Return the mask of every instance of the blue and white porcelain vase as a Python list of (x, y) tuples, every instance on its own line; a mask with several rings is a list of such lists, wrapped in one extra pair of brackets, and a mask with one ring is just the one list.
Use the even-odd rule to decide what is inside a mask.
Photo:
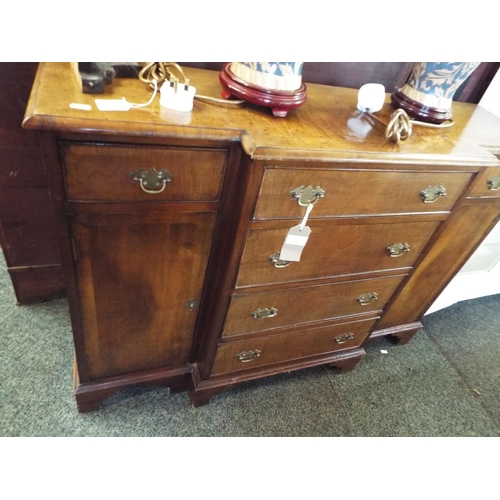
[(238, 78), (252, 85), (266, 90), (283, 91), (295, 91), (302, 87), (302, 74), (303, 62), (232, 62), (230, 68), (231, 72)]
[(392, 102), (395, 107), (403, 108), (411, 117), (433, 123), (441, 123), (452, 118), (452, 103), (455, 92), (474, 71), (479, 66), (480, 62), (420, 62), (414, 64), (407, 80), (402, 88), (392, 94)]

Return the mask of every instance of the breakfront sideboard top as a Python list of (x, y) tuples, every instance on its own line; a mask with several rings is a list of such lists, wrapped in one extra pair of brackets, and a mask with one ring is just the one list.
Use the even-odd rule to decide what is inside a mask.
[[(383, 126), (369, 124), (356, 110), (358, 90), (307, 83), (307, 100), (301, 107), (291, 110), (285, 118), (274, 117), (269, 109), (248, 104), (240, 108), (226, 106), (195, 100), (192, 113), (177, 115), (161, 108), (158, 95), (149, 106), (125, 111), (104, 112), (97, 110), (94, 99), (125, 98), (132, 103), (145, 103), (150, 99), (152, 90), (137, 78), (115, 78), (106, 88), (104, 94), (84, 94), (70, 63), (40, 63), (24, 122), (24, 128), (49, 130), (72, 133), (97, 131), (101, 133), (178, 138), (203, 141), (240, 141), (246, 153), (255, 159), (284, 159), (343, 160), (369, 162), (386, 162), (431, 163), (454, 166), (466, 165), (499, 165), (495, 154), (500, 154), (500, 119), (475, 104), (453, 102), (453, 126), (440, 129), (414, 126), (412, 136), (406, 141), (395, 144), (385, 139)], [(220, 98), (221, 94), (218, 72), (194, 68), (185, 68), (185, 72), (198, 94)], [(387, 123), (393, 110), (387, 93), (385, 106), (376, 116)], [(90, 104), (93, 110), (76, 110), (69, 107), (70, 103)]]

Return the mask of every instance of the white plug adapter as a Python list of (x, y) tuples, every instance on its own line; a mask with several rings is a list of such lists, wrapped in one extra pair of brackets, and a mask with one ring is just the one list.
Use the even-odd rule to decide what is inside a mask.
[(170, 81), (165, 81), (160, 89), (160, 106), (169, 109), (177, 111), (188, 112), (192, 110), (193, 106), (193, 102), (196, 90), (195, 87), (178, 83), (174, 86)]

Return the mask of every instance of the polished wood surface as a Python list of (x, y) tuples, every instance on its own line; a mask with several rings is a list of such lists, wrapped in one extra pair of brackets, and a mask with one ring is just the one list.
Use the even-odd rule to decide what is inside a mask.
[[(24, 125), (44, 132), (44, 148), (67, 280), (77, 362), (76, 395), (81, 411), (93, 410), (105, 396), (128, 385), (148, 381), (181, 390), (189, 388), (192, 405), (206, 404), (216, 393), (237, 383), (286, 371), (324, 364), (351, 370), (364, 354), (363, 346), (372, 339), (387, 335), (399, 343), (407, 343), (419, 328), (424, 311), (463, 264), (498, 219), (500, 198), (487, 182), (500, 175), (500, 119), (471, 104), (454, 103), (454, 126), (444, 129), (415, 127), (411, 138), (396, 145), (385, 140), (383, 130), (356, 111), (357, 90), (310, 84), (305, 105), (289, 111), (286, 118), (275, 118), (269, 109), (249, 104), (240, 109), (195, 100), (193, 111), (181, 117), (160, 109), (157, 97), (150, 106), (123, 112), (98, 112), (91, 96), (80, 93), (67, 63), (47, 63), (40, 66)], [(299, 261), (278, 269), (269, 257), (280, 250), (289, 229), (303, 218), (305, 211), (290, 194), (300, 185), (322, 186), (326, 195), (316, 201), (308, 222), (312, 232)], [(183, 179), (179, 190), (146, 195), (129, 178), (130, 168), (167, 168), (164, 163), (178, 167), (173, 179)], [(138, 80), (115, 80), (102, 97), (126, 98), (131, 102), (147, 102), (152, 91)], [(216, 72), (190, 68), (185, 71), (200, 94), (218, 97), (221, 89)], [(429, 186), (445, 187), (432, 204), (420, 194)], [(253, 318), (251, 314), (261, 308), (277, 308), (275, 318)], [(377, 298), (364, 307), (356, 299), (363, 294), (377, 294)], [(69, 109), (70, 102), (91, 104), (91, 112)], [(392, 110), (388, 98), (379, 116), (387, 122)], [(192, 296), (199, 301), (197, 310), (185, 309)], [(398, 244), (400, 255), (391, 257), (388, 248)]]
[(89, 364), (88, 380), (92, 380), (167, 366), (188, 364), (193, 339), (197, 306), (192, 310), (187, 306), (190, 300), (200, 301), (214, 223), (214, 214), (151, 214), (145, 217), (140, 214), (80, 215), (71, 227), (75, 243), (77, 277), (79, 285), (80, 307), (84, 316), (85, 350)]
[[(408, 167), (408, 171), (361, 170), (307, 169), (267, 168), (263, 180), (262, 187), (255, 213), (255, 219), (263, 219), (271, 217), (302, 217), (306, 211), (291, 196), (291, 192), (298, 187), (303, 186), (321, 187), (325, 192), (324, 197), (315, 202), (309, 218), (344, 215), (365, 215), (380, 214), (382, 208), (384, 214), (395, 214), (449, 211), (472, 178), (472, 173), (441, 172), (435, 171), (425, 172), (421, 171), (413, 172)], [(438, 198), (434, 203), (425, 203), (420, 195), (421, 191), (430, 186), (444, 185), (447, 195)]]
[[(277, 120), (267, 108), (251, 105), (241, 108), (219, 107), (211, 103), (195, 100), (193, 110), (189, 117), (163, 112), (157, 97), (150, 106), (126, 111), (101, 112), (95, 107), (94, 96), (81, 93), (69, 63), (44, 63), (40, 68), (24, 124), (28, 128), (42, 128), (48, 130), (80, 132), (120, 133), (151, 137), (162, 136), (190, 140), (241, 140), (246, 153), (255, 158), (327, 159), (337, 161), (347, 158), (393, 161), (430, 162), (458, 167), (474, 156), (476, 164), (497, 163), (491, 154), (466, 138), (475, 132), (466, 128), (468, 124), (477, 126), (479, 134), (486, 139), (487, 133), (471, 120), (478, 110), (473, 104), (454, 103), (454, 127), (443, 129), (415, 128), (412, 139), (398, 144), (388, 143), (377, 126), (364, 127), (361, 131), (352, 124), (362, 120), (357, 111), (357, 90), (319, 85), (308, 85), (308, 99), (304, 105), (289, 112), (286, 120)], [(126, 98), (130, 103), (146, 103), (151, 96), (151, 88), (136, 79), (116, 79), (100, 98)], [(185, 72), (201, 95), (219, 97), (221, 88), (216, 72), (191, 68)], [(387, 95), (387, 102), (378, 114), (386, 123), (392, 110)], [(69, 105), (74, 102), (91, 105), (92, 111), (72, 110)]]
[[(222, 336), (229, 337), (244, 333), (261, 332), (286, 327), (296, 327), (301, 324), (319, 322), (343, 316), (361, 314), (377, 311), (381, 311), (400, 283), (404, 276), (391, 276), (386, 278), (362, 280), (324, 285), (317, 285), (248, 294), (248, 295), (237, 293), (232, 298)], [(262, 318), (251, 316), (256, 310), (273, 308), (277, 311), (275, 316)], [(362, 295), (372, 296), (362, 301)]]
[[(211, 201), (219, 199), (223, 171), (226, 163), (226, 150), (197, 150), (151, 147), (138, 148), (119, 145), (83, 145), (70, 143), (63, 146), (64, 165), (66, 169), (66, 176), (68, 199), (78, 201)], [(132, 180), (131, 175), (139, 169), (146, 171), (153, 169), (159, 172), (165, 170), (171, 177), (166, 188), (159, 192), (161, 188), (154, 188), (149, 192), (144, 191), (139, 183)]]
[(460, 206), (457, 210), (456, 216), (452, 218), (444, 225), (442, 233), (431, 248), (421, 264), (415, 271), (404, 288), (391, 306), (387, 310), (378, 327), (383, 329), (421, 318), (442, 290), (448, 283), (477, 247), (484, 237), (500, 219), (500, 199), (496, 198), (492, 204), (467, 202)]
[[(303, 331), (290, 333), (285, 335), (276, 335), (248, 340), (239, 340), (229, 343), (221, 344), (217, 352), (212, 375), (218, 375), (229, 372), (236, 372), (255, 368), (285, 361), (352, 348), (360, 345), (367, 336), (370, 329), (374, 322), (373, 318), (362, 321), (326, 327), (312, 328)], [(259, 351), (259, 355), (248, 362), (238, 360), (238, 354), (250, 351)]]
[[(392, 269), (403, 269), (411, 267), (440, 223), (439, 221), (400, 223), (365, 224), (361, 223), (344, 225), (338, 224), (320, 225), (314, 221), (310, 221), (311, 234), (301, 256), (301, 260), (283, 268), (276, 268), (268, 257), (280, 250), (288, 230), (282, 229), (250, 230), (244, 250), (236, 287), (244, 287), (269, 283), (296, 282), (316, 278), (331, 278), (341, 276), (350, 276)], [(409, 243), (410, 250), (397, 257), (391, 257), (387, 251), (387, 247), (396, 243)]]

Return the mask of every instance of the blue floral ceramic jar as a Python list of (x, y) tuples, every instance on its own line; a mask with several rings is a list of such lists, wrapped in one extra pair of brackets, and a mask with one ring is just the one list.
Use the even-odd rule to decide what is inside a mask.
[(393, 104), (397, 107), (403, 108), (411, 117), (434, 123), (441, 123), (452, 118), (452, 103), (454, 94), (458, 89), (480, 64), (479, 62), (420, 62), (414, 64), (410, 74), (404, 86), (392, 95)]
[(302, 74), (303, 62), (232, 62), (230, 68), (231, 72), (238, 78), (254, 86), (268, 90), (283, 91), (294, 91), (300, 88), (302, 84)]

